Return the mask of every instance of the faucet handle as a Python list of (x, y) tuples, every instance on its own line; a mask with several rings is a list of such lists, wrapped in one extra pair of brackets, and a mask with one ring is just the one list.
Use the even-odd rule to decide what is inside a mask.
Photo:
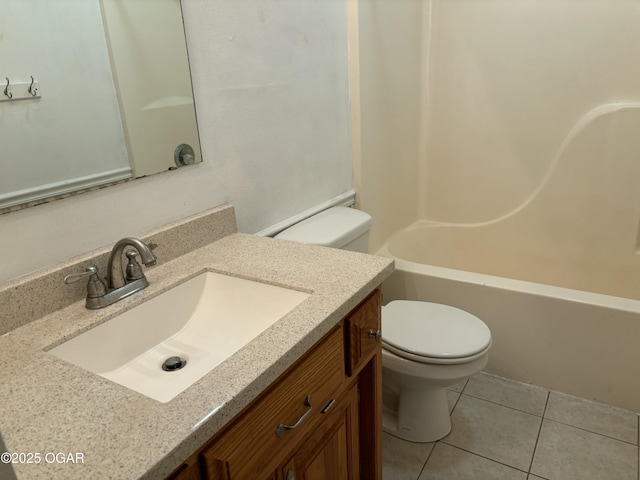
[(84, 278), (89, 277), (97, 274), (98, 270), (97, 266), (93, 265), (89, 265), (83, 273), (78, 273), (70, 274), (64, 277), (64, 283), (69, 284), (74, 283)]
[(88, 277), (89, 279), (87, 285), (87, 297), (92, 298), (101, 297), (108, 293), (104, 284), (97, 275), (99, 269), (94, 265), (89, 265), (84, 272), (67, 275), (64, 279), (64, 284), (71, 284)]
[(145, 276), (144, 275), (141, 267), (137, 260), (139, 256), (138, 250), (132, 249), (125, 252), (125, 255), (128, 259), (128, 263), (126, 267), (126, 275), (125, 277), (127, 281), (132, 281), (137, 280)]

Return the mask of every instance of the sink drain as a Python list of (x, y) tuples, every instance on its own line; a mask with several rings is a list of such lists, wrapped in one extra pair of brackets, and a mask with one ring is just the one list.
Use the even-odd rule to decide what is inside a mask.
[(172, 356), (164, 361), (161, 368), (165, 371), (174, 371), (182, 369), (186, 365), (187, 361), (179, 356)]

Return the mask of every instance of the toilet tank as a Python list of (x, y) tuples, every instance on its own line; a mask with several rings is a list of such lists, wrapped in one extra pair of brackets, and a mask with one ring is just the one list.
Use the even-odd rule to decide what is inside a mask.
[(276, 235), (275, 238), (284, 239), (303, 243), (319, 245), (366, 253), (368, 249), (368, 242), (371, 223), (371, 216), (364, 212), (348, 207), (338, 206), (323, 211), (296, 224)]

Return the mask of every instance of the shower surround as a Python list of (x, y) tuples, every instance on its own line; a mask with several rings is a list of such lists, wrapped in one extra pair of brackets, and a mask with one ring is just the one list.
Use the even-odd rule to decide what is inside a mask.
[(629, 0), (596, 1), (584, 0), (438, 0), (395, 2), (362, 2), (358, 11), (360, 88), (361, 164), (358, 173), (362, 186), (359, 206), (373, 215), (372, 249), (398, 258), (398, 271), (388, 283), (386, 302), (395, 298), (419, 299), (452, 304), (478, 315), (491, 327), (495, 340), (488, 370), (505, 376), (640, 411), (640, 386), (634, 385), (640, 359), (640, 258), (638, 254), (640, 215), (640, 75), (640, 3)]

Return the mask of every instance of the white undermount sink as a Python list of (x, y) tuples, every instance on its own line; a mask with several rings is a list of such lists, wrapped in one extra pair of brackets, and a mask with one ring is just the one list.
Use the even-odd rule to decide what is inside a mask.
[[(306, 299), (311, 294), (212, 272), (205, 272), (130, 310), (50, 350), (51, 354), (147, 396), (166, 403), (232, 355)], [(163, 370), (162, 365), (174, 356), (187, 361), (182, 368), (168, 371)], [(178, 359), (172, 359), (167, 367), (177, 368), (182, 364)]]

